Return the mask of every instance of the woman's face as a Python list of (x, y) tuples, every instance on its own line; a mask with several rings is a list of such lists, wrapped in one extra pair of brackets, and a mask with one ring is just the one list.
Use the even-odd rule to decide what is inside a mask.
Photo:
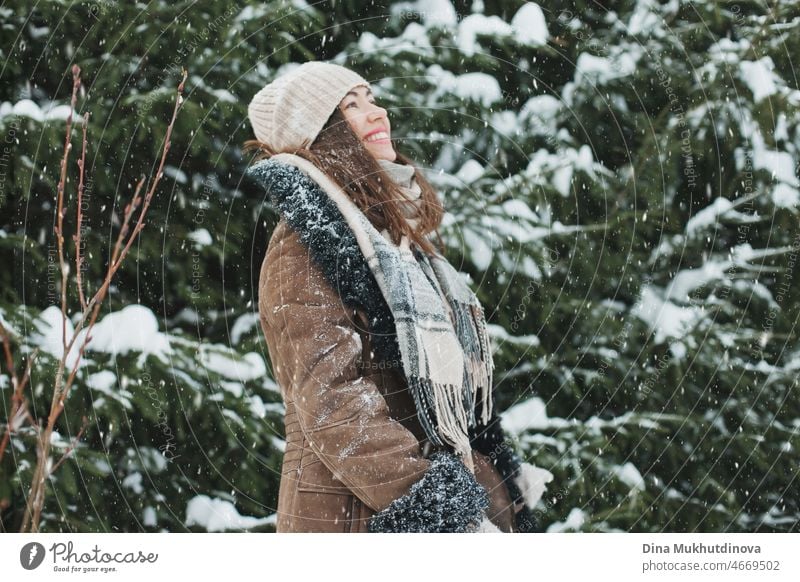
[(369, 152), (377, 159), (383, 159), (395, 162), (396, 154), (391, 141), (391, 129), (386, 110), (376, 104), (370, 89), (365, 86), (359, 86), (352, 89), (340, 102), (339, 107), (350, 126), (356, 134), (362, 141)]

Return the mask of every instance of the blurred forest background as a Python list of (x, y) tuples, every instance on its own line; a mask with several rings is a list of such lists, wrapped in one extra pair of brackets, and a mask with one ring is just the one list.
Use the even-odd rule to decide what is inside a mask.
[[(89, 292), (102, 281), (124, 207), (140, 177), (154, 172), (183, 67), (189, 74), (164, 173), (141, 236), (115, 278), (50, 445), (53, 465), (75, 445), (48, 482), (41, 531), (273, 531), (283, 445), (283, 409), (258, 322), (256, 281), (276, 215), (259, 186), (242, 179), (250, 160), (240, 148), (252, 135), (246, 112), (251, 95), (282, 72), (309, 59), (330, 60), (351, 67), (372, 82), (378, 101), (388, 109), (398, 148), (416, 160), (437, 187), (448, 211), (443, 233), (451, 261), (470, 276), (486, 310), (496, 351), (496, 391), (505, 426), (522, 456), (556, 474), (537, 511), (547, 531), (797, 531), (800, 514), (800, 343), (798, 337), (800, 227), (800, 93), (794, 59), (800, 54), (800, 1), (660, 2), (383, 1), (143, 2), (9, 0), (0, 7), (0, 321), (11, 334), (10, 353), (18, 371), (39, 347), (26, 396), (32, 417), (46, 418), (61, 348), (60, 276), (54, 232), (56, 191), (72, 85), (71, 66), (81, 66), (83, 85), (74, 115), (66, 235), (71, 261), (81, 116), (90, 111), (82, 245)], [(4, 356), (0, 378), (0, 434), (14, 428), (0, 464), (0, 525), (5, 532), (18, 529), (36, 461), (36, 430), (9, 418), (13, 388)], [(77, 301), (72, 270), (69, 299)]]

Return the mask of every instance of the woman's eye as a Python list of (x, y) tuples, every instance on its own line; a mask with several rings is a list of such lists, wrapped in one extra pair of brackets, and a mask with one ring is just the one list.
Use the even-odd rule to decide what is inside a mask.
[[(354, 101), (349, 103), (344, 106), (345, 109), (353, 107), (358, 107), (358, 103)], [(376, 99), (371, 100), (367, 102), (371, 104), (376, 104)]]

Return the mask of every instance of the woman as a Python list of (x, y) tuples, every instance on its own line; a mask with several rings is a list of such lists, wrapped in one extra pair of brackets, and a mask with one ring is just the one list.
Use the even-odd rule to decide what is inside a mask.
[(478, 300), (429, 239), (441, 223), (443, 210), (430, 184), (393, 145), (387, 111), (377, 105), (366, 80), (349, 69), (329, 63), (307, 62), (267, 85), (252, 98), (248, 112), (257, 139), (246, 142), (245, 150), (256, 150), (259, 158), (247, 174), (265, 188), (280, 215), (260, 272), (259, 314), (274, 372), (286, 406), (285, 429), (286, 446), (279, 494), (277, 532), (418, 532), (529, 531), (534, 529), (531, 511), (551, 474), (521, 461), (505, 441), (491, 398), (492, 359), (483, 313)]

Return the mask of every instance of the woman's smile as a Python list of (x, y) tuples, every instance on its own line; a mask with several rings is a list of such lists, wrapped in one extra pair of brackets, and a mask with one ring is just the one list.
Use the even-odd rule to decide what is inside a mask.
[(389, 135), (387, 131), (383, 129), (379, 129), (371, 132), (364, 137), (364, 141), (370, 143), (390, 143), (390, 139)]

